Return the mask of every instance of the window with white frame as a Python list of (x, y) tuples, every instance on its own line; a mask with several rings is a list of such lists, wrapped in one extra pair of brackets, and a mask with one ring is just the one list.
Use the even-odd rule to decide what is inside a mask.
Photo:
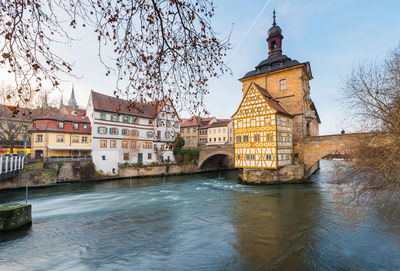
[(282, 79), (281, 81), (280, 79), (280, 90), (286, 90), (287, 88), (287, 83), (286, 79)]

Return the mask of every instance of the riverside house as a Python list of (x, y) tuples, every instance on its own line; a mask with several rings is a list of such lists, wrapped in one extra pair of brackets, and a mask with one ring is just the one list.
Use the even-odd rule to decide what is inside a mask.
[(92, 156), (97, 170), (101, 170), (105, 174), (118, 174), (118, 170), (119, 164), (125, 164), (140, 163), (147, 164), (174, 161), (172, 150), (175, 139), (179, 130), (179, 118), (170, 100), (156, 101), (149, 103), (135, 103), (122, 99), (92, 91), (90, 95), (87, 110), (87, 115), (91, 122), (93, 128), (92, 133)]
[(91, 125), (89, 119), (85, 116), (79, 116), (50, 112), (41, 117), (35, 117), (31, 131), (31, 138), (32, 156), (35, 157), (45, 157), (43, 158), (66, 156), (90, 156), (91, 152), (91, 148), (90, 144), (91, 140)]

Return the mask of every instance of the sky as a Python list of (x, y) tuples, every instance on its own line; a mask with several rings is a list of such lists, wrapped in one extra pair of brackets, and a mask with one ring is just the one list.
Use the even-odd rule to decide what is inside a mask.
[[(238, 80), (247, 72), (253, 69), (258, 63), (267, 58), (267, 32), (272, 24), (272, 10), (276, 8), (277, 24), (282, 28), (283, 40), (283, 53), (300, 62), (310, 61), (314, 79), (310, 81), (311, 97), (317, 108), (321, 121), (320, 134), (335, 134), (343, 130), (352, 131), (352, 127), (346, 122), (346, 114), (340, 99), (340, 89), (344, 80), (354, 65), (364, 60), (378, 60), (384, 58), (388, 52), (400, 43), (400, 0), (332, 0), (328, 1), (316, 0), (215, 0), (216, 9), (213, 24), (216, 31), (224, 37), (231, 33), (231, 50), (225, 59), (232, 72), (210, 80), (210, 93), (205, 99), (205, 105), (211, 115), (220, 118), (229, 118), (236, 110), (242, 98), (241, 84)], [(79, 105), (86, 106), (91, 89), (107, 94), (112, 95), (116, 80), (105, 76), (105, 69), (100, 62), (97, 55), (97, 41), (94, 33), (75, 33), (76, 42), (61, 50), (74, 64), (74, 71), (81, 78), (67, 78), (61, 85), (65, 102), (69, 97), (73, 83), (75, 87), (75, 95)], [(182, 117), (188, 117), (188, 113), (182, 112)], [(61, 94), (55, 93), (58, 99)], [(0, 81), (6, 81), (5, 77)]]

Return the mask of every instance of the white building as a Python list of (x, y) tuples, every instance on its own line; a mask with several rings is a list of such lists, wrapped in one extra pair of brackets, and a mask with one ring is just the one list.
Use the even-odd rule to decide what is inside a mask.
[(136, 104), (133, 106), (132, 102), (92, 91), (90, 95), (87, 110), (87, 115), (91, 121), (92, 129), (92, 139), (91, 144), (93, 161), (97, 170), (101, 170), (104, 174), (118, 174), (118, 167), (120, 163), (141, 163), (145, 164), (158, 163), (163, 160), (168, 161), (174, 161), (172, 150), (173, 143), (179, 130), (179, 119), (173, 106), (169, 100), (142, 104)]

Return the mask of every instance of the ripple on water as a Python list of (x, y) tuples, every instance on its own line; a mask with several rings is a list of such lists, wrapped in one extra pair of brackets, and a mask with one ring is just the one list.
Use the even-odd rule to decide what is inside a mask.
[[(393, 228), (397, 226), (373, 217), (355, 231), (344, 226), (327, 181), (330, 171), (328, 162), (321, 162), (321, 170), (313, 177), (316, 183), (305, 185), (271, 186), (249, 186), (238, 184), (236, 172), (230, 172), (221, 175), (221, 179), (216, 178), (215, 174), (168, 178), (163, 182), (147, 184), (145, 178), (134, 184), (122, 181), (94, 184), (75, 184), (43, 190), (33, 190), (30, 195), (33, 211), (33, 225), (31, 231), (0, 241), (0, 270), (133, 270), (222, 270), (367, 270), (400, 270), (400, 237)], [(0, 202), (10, 202), (10, 194), (0, 194)], [(15, 199), (23, 198), (23, 191), (14, 193)]]

